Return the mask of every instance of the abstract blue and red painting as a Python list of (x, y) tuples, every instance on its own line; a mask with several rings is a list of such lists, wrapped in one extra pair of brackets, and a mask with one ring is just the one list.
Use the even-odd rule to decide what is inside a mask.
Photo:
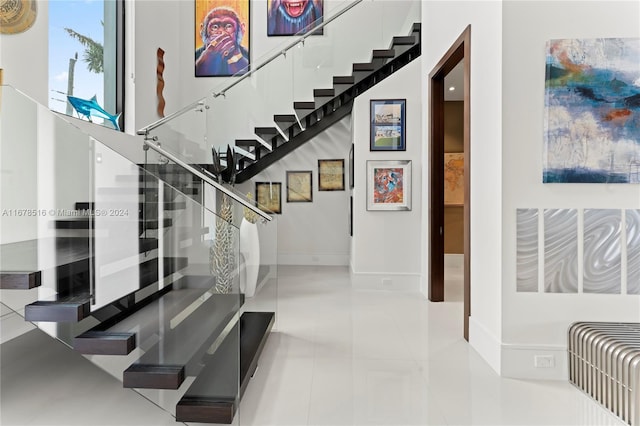
[(562, 39), (552, 40), (547, 43), (545, 90), (545, 145), (543, 183), (640, 183), (640, 39), (620, 38), (602, 38), (598, 39)]

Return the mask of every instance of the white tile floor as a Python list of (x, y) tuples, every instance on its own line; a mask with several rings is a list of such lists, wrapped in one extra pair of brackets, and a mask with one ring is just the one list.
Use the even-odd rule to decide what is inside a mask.
[[(247, 388), (236, 420), (243, 425), (624, 425), (567, 382), (525, 381), (499, 378), (462, 338), (462, 286), (460, 265), (450, 264), (447, 268), (446, 303), (431, 304), (418, 295), (352, 288), (348, 269), (344, 267), (279, 267), (279, 277), (277, 330), (267, 341), (258, 370)], [(46, 336), (32, 332), (1, 345), (0, 356), (10, 354), (1, 360), (0, 425), (176, 425), (172, 417), (89, 362)], [(31, 355), (17, 359), (8, 345), (22, 338)], [(3, 312), (1, 334), (5, 333), (12, 314)]]

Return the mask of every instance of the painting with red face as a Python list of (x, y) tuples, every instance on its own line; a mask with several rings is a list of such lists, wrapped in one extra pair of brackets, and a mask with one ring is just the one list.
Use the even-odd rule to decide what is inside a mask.
[[(267, 28), (268, 36), (281, 36), (303, 34), (311, 30), (322, 23), (323, 13), (323, 0), (269, 0), (268, 7), (268, 17)], [(313, 33), (316, 34), (322, 34), (322, 29)]]
[(249, 69), (250, 58), (249, 53), (249, 0), (196, 0), (196, 28), (195, 73), (196, 77), (207, 76), (228, 76), (245, 74)]

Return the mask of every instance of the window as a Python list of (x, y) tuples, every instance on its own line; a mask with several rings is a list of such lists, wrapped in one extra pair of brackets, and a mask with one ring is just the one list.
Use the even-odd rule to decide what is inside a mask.
[[(123, 113), (124, 38), (123, 34), (124, 0), (58, 0), (49, 2), (49, 109), (78, 118), (78, 113), (67, 99), (67, 95), (86, 100), (90, 100), (95, 96), (97, 104), (109, 114), (115, 115)], [(98, 115), (90, 117), (92, 121), (110, 126), (109, 122)], [(119, 117), (119, 127), (123, 129), (122, 116)]]

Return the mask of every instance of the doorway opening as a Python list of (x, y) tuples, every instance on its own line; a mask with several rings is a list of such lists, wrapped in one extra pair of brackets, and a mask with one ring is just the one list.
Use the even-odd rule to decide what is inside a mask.
[(429, 96), (430, 100), (429, 117), (430, 130), (429, 141), (429, 244), (428, 299), (433, 302), (443, 302), (445, 297), (445, 148), (445, 119), (446, 101), (445, 94), (448, 89), (445, 80), (453, 70), (462, 70), (462, 135), (464, 186), (462, 202), (463, 240), (463, 270), (464, 276), (463, 291), (464, 339), (469, 340), (470, 292), (470, 261), (471, 257), (470, 244), (470, 220), (471, 214), (470, 193), (471, 189), (470, 166), (470, 57), (471, 26), (467, 27), (429, 74)]

